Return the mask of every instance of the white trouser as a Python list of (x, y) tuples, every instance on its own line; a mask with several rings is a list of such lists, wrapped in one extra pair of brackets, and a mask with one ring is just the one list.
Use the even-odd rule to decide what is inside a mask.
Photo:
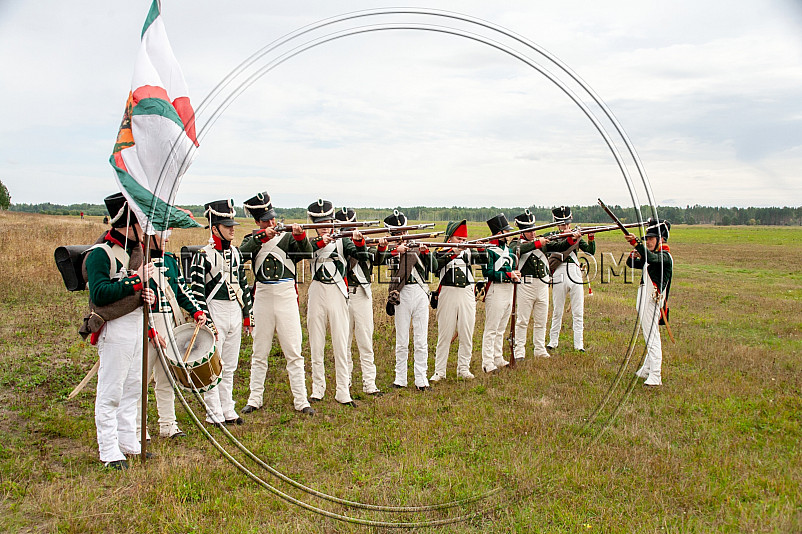
[(347, 360), (348, 320), (348, 302), (337, 284), (328, 284), (318, 281), (311, 281), (308, 292), (307, 325), (309, 338), (312, 378), (312, 398), (321, 399), (325, 396), (326, 385), (324, 355), (327, 319), (329, 324), (335, 367), (336, 386), (335, 399), (341, 403), (351, 402), (350, 389), (350, 371)]
[(374, 393), (378, 391), (376, 384), (376, 368), (374, 359), (373, 342), (374, 325), (373, 316), (373, 302), (372, 295), (363, 286), (358, 286), (355, 291), (351, 291), (348, 305), (349, 319), (347, 347), (347, 360), (349, 372), (349, 376), (352, 376), (353, 367), (352, 350), (352, 344), (355, 337), (360, 357), (362, 376), (362, 388), (365, 393)]
[(661, 340), (659, 328), (660, 310), (663, 300), (644, 268), (644, 277), (643, 284), (639, 286), (637, 297), (637, 309), (647, 350), (643, 365), (637, 373), (642, 376), (646, 376), (646, 385), (662, 385), (661, 372), (662, 357)]
[[(160, 436), (168, 437), (179, 431), (175, 411), (175, 393), (161, 364), (157, 349), (149, 342), (148, 351), (148, 359), (147, 376), (155, 375), (155, 390)], [(168, 321), (170, 326), (174, 326), (174, 318), (172, 313), (151, 313), (156, 331), (169, 343), (168, 330)], [(141, 426), (141, 410), (142, 402), (140, 402), (137, 417), (137, 431)]]
[(569, 297), (572, 314), (572, 322), (575, 350), (584, 349), (583, 337), (584, 291), (585, 286), (581, 283), (582, 279), (582, 274), (577, 264), (564, 262), (558, 267), (553, 276), (552, 296), (553, 308), (551, 327), (548, 346), (554, 347), (558, 346), (566, 296)]
[(243, 318), (242, 309), (236, 300), (210, 300), (208, 304), (209, 312), (218, 334), (216, 345), (217, 350), (221, 357), (222, 366), (221, 381), (216, 387), (204, 393), (204, 399), (208, 407), (207, 422), (220, 423), (238, 418), (233, 397), (233, 386), (234, 374), (237, 368), (241, 343)]
[(106, 462), (125, 460), (125, 454), (138, 454), (142, 451), (136, 433), (137, 412), (141, 394), (143, 316), (141, 307), (121, 317), (107, 322), (98, 340), (99, 366), (95, 410), (95, 419), (100, 460)]
[(280, 346), (286, 360), (286, 367), (295, 410), (299, 411), (309, 406), (305, 380), (304, 359), (301, 352), (302, 342), (302, 334), (297, 291), (293, 281), (285, 281), (272, 284), (257, 283), (253, 307), (254, 318), (253, 345), (253, 353), (251, 362), (250, 395), (247, 404), (257, 408), (262, 408), (265, 380), (268, 367), (268, 357), (271, 351), (273, 338), (276, 333)]
[(428, 387), (429, 383), (427, 375), (428, 365), (428, 340), (429, 298), (426, 291), (416, 283), (404, 285), (400, 293), (400, 302), (395, 307), (396, 344), (395, 348), (396, 360), (394, 384), (404, 387), (408, 384), (409, 331), (411, 324), (413, 332), (414, 364), (414, 379), (416, 387)]
[(463, 288), (448, 286), (441, 286), (437, 305), (436, 316), (438, 323), (438, 337), (435, 361), (434, 372), (442, 378), (446, 378), (448, 356), (452, 339), (455, 331), (459, 334), (459, 344), (457, 362), (457, 376), (463, 376), (469, 374), (472, 354), (476, 307), (473, 283)]
[(482, 366), (484, 371), (489, 372), (506, 364), (503, 358), (503, 346), (506, 328), (512, 309), (513, 284), (492, 282), (485, 299), (485, 325), (482, 343)]
[(533, 352), (535, 356), (548, 356), (545, 346), (546, 326), (548, 315), (548, 305), (549, 293), (548, 284), (535, 277), (527, 277), (517, 287), (517, 300), (515, 338), (515, 359), (523, 359), (526, 355), (526, 340), (528, 326), (531, 318), (533, 325)]

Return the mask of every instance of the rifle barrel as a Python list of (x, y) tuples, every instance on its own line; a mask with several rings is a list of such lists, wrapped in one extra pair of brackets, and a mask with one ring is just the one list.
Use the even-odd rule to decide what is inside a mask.
[(619, 229), (626, 235), (630, 234), (629, 233), (624, 226), (620, 220), (607, 206), (599, 197), (598, 203), (602, 208), (611, 218), (616, 224)]
[[(395, 243), (411, 241), (427, 238), (432, 238), (440, 235), (444, 233), (442, 230), (437, 232), (421, 233), (390, 236), (381, 239), (385, 240), (389, 243)], [(366, 245), (374, 245), (379, 243), (379, 239), (375, 238), (366, 238)]]
[(481, 238), (468, 241), (468, 243), (478, 243), (487, 242), (492, 240), (505, 238), (521, 234), (525, 232), (537, 231), (555, 226), (559, 224), (558, 222), (554, 222), (545, 224), (532, 227), (531, 228), (521, 229), (514, 231)]
[(420, 242), (431, 248), (486, 248), (488, 245), (485, 243), (477, 243), (463, 242), (459, 243), (439, 242)]
[[(359, 230), (360, 233), (364, 235), (370, 235), (374, 234), (387, 233), (400, 230), (404, 231), (413, 230), (417, 230), (429, 228), (432, 228), (436, 225), (433, 223), (427, 223), (423, 224), (411, 225), (400, 227), (390, 228), (386, 227), (380, 228), (368, 228), (363, 230)], [(332, 237), (337, 238), (347, 237), (351, 238), (356, 229), (349, 229), (333, 234)]]

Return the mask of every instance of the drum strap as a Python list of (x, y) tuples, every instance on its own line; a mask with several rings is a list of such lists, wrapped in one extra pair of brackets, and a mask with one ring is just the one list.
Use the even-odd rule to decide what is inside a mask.
[[(170, 306), (175, 322), (175, 326), (178, 326), (186, 322), (182, 313), (175, 294), (166, 276), (156, 276), (151, 279), (160, 291), (162, 291)], [(165, 281), (164, 288), (159, 282), (160, 278)]]

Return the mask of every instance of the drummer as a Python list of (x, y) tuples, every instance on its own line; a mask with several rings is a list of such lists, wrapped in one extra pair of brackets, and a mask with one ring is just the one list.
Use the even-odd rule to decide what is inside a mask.
[(203, 248), (194, 256), (191, 268), (191, 288), (201, 307), (207, 309), (214, 323), (214, 329), (217, 336), (217, 345), (222, 361), (222, 380), (218, 386), (204, 393), (207, 410), (206, 423), (217, 426), (224, 424), (242, 424), (243, 420), (236, 412), (233, 397), (233, 387), (234, 373), (238, 364), (242, 331), (251, 334), (253, 321), (251, 295), (239, 249), (232, 245), (234, 226), (240, 224), (234, 221), (235, 212), (232, 200), (220, 200), (205, 204), (205, 214), (208, 219), (212, 242)]
[[(149, 330), (150, 345), (148, 355), (147, 377), (155, 370), (155, 392), (160, 433), (160, 438), (176, 438), (185, 436), (184, 432), (180, 430), (176, 418), (174, 402), (175, 398), (173, 389), (161, 363), (157, 364), (159, 358), (156, 345), (166, 348), (169, 330), (186, 322), (182, 309), (189, 313), (198, 325), (206, 324), (207, 317), (187, 285), (181, 273), (176, 256), (172, 253), (165, 250), (169, 238), (170, 230), (155, 234), (150, 241), (150, 256), (155, 269), (148, 285), (156, 293), (156, 300), (151, 308), (154, 327)], [(138, 414), (137, 428), (141, 428), (141, 402)]]

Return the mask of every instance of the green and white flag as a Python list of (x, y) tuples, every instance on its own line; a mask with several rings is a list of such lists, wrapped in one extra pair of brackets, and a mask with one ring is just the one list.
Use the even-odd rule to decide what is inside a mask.
[(161, 16), (159, 0), (154, 0), (144, 25), (141, 37), (141, 44), (136, 61), (132, 83), (123, 118), (110, 162), (115, 171), (119, 186), (145, 232), (151, 234), (166, 230), (170, 227), (187, 228), (201, 226), (186, 213), (172, 206), (180, 179), (191, 163), (198, 145), (195, 131), (194, 112), (189, 100), (188, 89), (181, 70), (169, 43)]

